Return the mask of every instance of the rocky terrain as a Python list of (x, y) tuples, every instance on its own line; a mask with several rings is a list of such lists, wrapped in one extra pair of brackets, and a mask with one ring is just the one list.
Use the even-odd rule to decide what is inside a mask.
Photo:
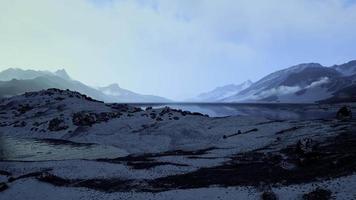
[(0, 199), (188, 199), (355, 199), (356, 173), (356, 121), (352, 115), (355, 111), (355, 104), (350, 104), (345, 107), (333, 104), (330, 108), (335, 108), (335, 119), (294, 120), (275, 120), (253, 117), (211, 117), (202, 114), (174, 109), (167, 107), (156, 109), (150, 107), (143, 109), (123, 104), (109, 104), (98, 101), (80, 93), (67, 90), (50, 89), (37, 92), (29, 92), (22, 95), (0, 100)]

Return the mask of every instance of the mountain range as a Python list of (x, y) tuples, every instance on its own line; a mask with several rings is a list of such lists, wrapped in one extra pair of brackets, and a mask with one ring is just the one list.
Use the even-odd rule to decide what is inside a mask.
[[(327, 103), (348, 102), (356, 101), (356, 60), (354, 60), (343, 64), (328, 67), (317, 63), (305, 63), (297, 65), (281, 70), (272, 73), (253, 83), (249, 80), (239, 84), (231, 84), (215, 88), (208, 92), (202, 93), (193, 98), (186, 100), (192, 102), (221, 102), (232, 103), (236, 102), (259, 103), (313, 103), (318, 102)], [(51, 88), (68, 89), (80, 92), (99, 100), (107, 102), (133, 102), (140, 103), (153, 102), (158, 102), (163, 103), (172, 101), (166, 98), (152, 95), (144, 95), (122, 88), (116, 83), (103, 87), (94, 88), (72, 79), (64, 69), (53, 72), (47, 71), (26, 70), (10, 68), (0, 72), (0, 97), (9, 97), (27, 92)]]
[(209, 92), (198, 95), (195, 99), (202, 101), (224, 102), (271, 103), (294, 103), (337, 102), (356, 101), (356, 60), (344, 64), (327, 67), (317, 63), (306, 63), (297, 65), (272, 73), (253, 83), (249, 81), (239, 85), (230, 85), (219, 87)]
[(94, 88), (72, 79), (64, 69), (53, 72), (46, 71), (26, 70), (15, 68), (10, 68), (1, 72), (0, 73), (0, 97), (9, 97), (28, 92), (51, 88), (66, 89), (77, 91), (85, 94), (95, 99), (107, 102), (170, 102), (170, 100), (162, 97), (151, 95), (143, 95), (121, 88), (117, 84), (113, 84), (106, 87)]

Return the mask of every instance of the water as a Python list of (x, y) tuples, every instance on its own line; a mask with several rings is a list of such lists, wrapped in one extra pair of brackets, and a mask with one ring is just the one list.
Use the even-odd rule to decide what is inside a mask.
[(306, 104), (252, 104), (218, 103), (172, 103), (168, 104), (132, 104), (132, 105), (144, 108), (151, 106), (155, 108), (161, 107), (168, 106), (172, 108), (185, 110), (193, 112), (197, 112), (208, 115), (211, 117), (240, 116), (264, 117), (269, 119), (276, 120), (287, 120), (310, 119), (325, 119), (334, 117), (337, 109), (337, 107), (328, 105)]
[(44, 139), (19, 138), (4, 136), (0, 136), (0, 160), (13, 161), (38, 161), (59, 160), (82, 159), (114, 158), (128, 155), (126, 151), (111, 146), (94, 144), (76, 143), (64, 140)]

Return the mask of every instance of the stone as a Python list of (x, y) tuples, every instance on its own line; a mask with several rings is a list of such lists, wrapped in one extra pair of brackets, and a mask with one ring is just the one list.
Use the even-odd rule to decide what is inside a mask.
[(351, 108), (347, 106), (342, 106), (344, 107), (341, 107), (338, 111), (336, 115), (337, 119), (342, 120), (348, 120), (352, 119), (352, 113)]
[(67, 129), (68, 127), (65, 123), (63, 119), (55, 118), (51, 120), (50, 121), (48, 126), (48, 130), (53, 131), (58, 131)]

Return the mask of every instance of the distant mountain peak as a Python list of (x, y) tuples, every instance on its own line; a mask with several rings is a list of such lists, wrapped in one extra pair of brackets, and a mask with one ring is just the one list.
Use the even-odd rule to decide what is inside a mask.
[(236, 94), (241, 91), (249, 87), (252, 83), (252, 81), (248, 80), (246, 81), (245, 81), (240, 84), (230, 84), (222, 86), (217, 87), (211, 91), (199, 94), (198, 96), (190, 100), (194, 101), (211, 102), (221, 101), (220, 100), (232, 95)]
[(332, 68), (338, 71), (342, 74), (346, 76), (348, 76), (355, 75), (356, 73), (356, 60), (352, 60), (348, 62), (343, 64), (337, 65), (332, 66)]
[(62, 78), (66, 79), (71, 80), (70, 76), (68, 74), (65, 69), (61, 69), (56, 71), (55, 70), (54, 74)]
[(118, 85), (120, 84), (114, 83), (113, 83), (109, 85), (104, 88), (116, 89), (120, 89), (122, 88)]

